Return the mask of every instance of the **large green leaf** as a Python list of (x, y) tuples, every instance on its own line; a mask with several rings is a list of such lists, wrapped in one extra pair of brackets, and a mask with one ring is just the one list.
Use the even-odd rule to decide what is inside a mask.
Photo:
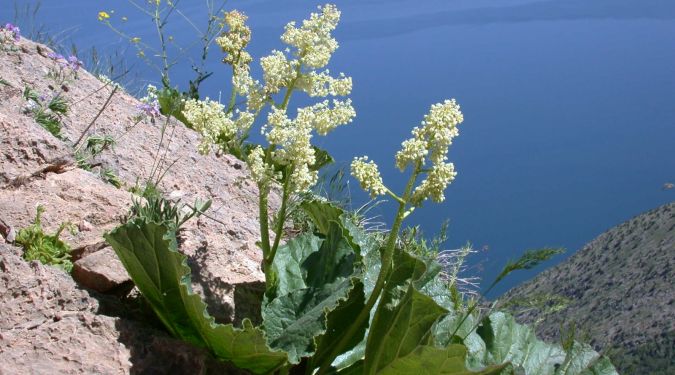
[(264, 305), (262, 312), (265, 329), (271, 346), (288, 352), (290, 363), (299, 363), (302, 357), (310, 356), (316, 349), (315, 338), (326, 331), (327, 323), (327, 314), (350, 300), (349, 293), (355, 286), (353, 277), (356, 254), (343, 232), (343, 228), (335, 221), (329, 221), (327, 234), (322, 241), (315, 241), (306, 236), (289, 241), (287, 245), (280, 247), (273, 264), (276, 270), (283, 270), (283, 283), (278, 284), (284, 288), (276, 291), (275, 298)]
[(466, 348), (462, 345), (454, 344), (444, 348), (439, 348), (432, 346), (422, 346), (416, 347), (413, 351), (406, 355), (398, 358), (389, 364), (376, 374), (381, 375), (406, 375), (410, 374), (423, 375), (472, 375), (476, 374), (485, 375), (496, 375), (503, 374), (504, 366), (496, 366), (476, 372), (470, 371), (465, 367)]
[(362, 311), (365, 306), (364, 284), (358, 279), (354, 283), (354, 288), (350, 291), (349, 296), (327, 315), (327, 327), (325, 333), (315, 339), (317, 349), (309, 364), (313, 368), (319, 367), (335, 349), (344, 352), (353, 348), (358, 344), (363, 341), (368, 325), (368, 321), (364, 321), (354, 334), (339, 348), (336, 347), (348, 332), (348, 328), (352, 325), (356, 316)]
[(341, 222), (341, 217), (344, 213), (344, 210), (328, 202), (317, 200), (302, 202), (301, 207), (311, 218), (316, 227), (316, 231), (321, 234), (327, 235), (329, 231), (331, 222)]
[(486, 344), (485, 360), (486, 364), (497, 364), (511, 362), (514, 366), (522, 368), (526, 374), (536, 374), (540, 375), (553, 374), (556, 365), (564, 359), (566, 353), (559, 347), (549, 345), (537, 339), (533, 330), (529, 326), (518, 324), (511, 315), (501, 312), (494, 312), (484, 319), (477, 331)]
[[(352, 319), (359, 314), (365, 305), (365, 301), (372, 292), (381, 267), (380, 251), (381, 241), (376, 235), (367, 232), (333, 206), (329, 206), (329, 213), (331, 209), (333, 217), (339, 216), (341, 224), (348, 234), (348, 238), (353, 247), (358, 249), (362, 266), (360, 277), (362, 285), (361, 295), (355, 295), (353, 291), (350, 295), (349, 300), (328, 315), (328, 333), (319, 340), (320, 344), (312, 362), (318, 366), (325, 360), (324, 356), (339, 342), (346, 333), (346, 327), (350, 324)], [(355, 370), (354, 364), (358, 362), (362, 366), (362, 359), (365, 353), (366, 342), (364, 338), (367, 334), (369, 325), (375, 313), (375, 309), (373, 309), (368, 320), (364, 322), (355, 335), (342, 347), (338, 349), (341, 353), (332, 364), (341, 369), (340, 373), (346, 371), (346, 367), (360, 374), (361, 368)], [(335, 330), (331, 330), (331, 324), (335, 325)]]
[(171, 334), (195, 345), (207, 348), (218, 358), (232, 362), (237, 366), (258, 374), (268, 373), (282, 366), (287, 360), (286, 353), (269, 350), (264, 334), (260, 329), (254, 327), (248, 319), (243, 320), (243, 329), (238, 329), (230, 325), (216, 324), (206, 310), (206, 306), (198, 295), (194, 294), (191, 289), (190, 270), (186, 263), (186, 257), (177, 251), (175, 235), (165, 226), (137, 218), (117, 228), (105, 237), (115, 251), (134, 282)]
[(336, 308), (340, 301), (345, 299), (349, 291), (353, 286), (349, 278), (340, 282), (327, 285), (321, 288), (307, 288), (298, 290), (286, 295), (275, 298), (263, 308), (263, 315), (264, 325), (270, 344), (274, 348), (282, 349), (288, 353), (290, 363), (297, 364), (304, 357), (310, 356), (315, 350), (314, 338), (326, 331), (326, 313)]
[(575, 342), (572, 347), (567, 351), (567, 355), (562, 365), (556, 370), (555, 375), (618, 375), (616, 370), (608, 358), (599, 354), (589, 345)]
[(311, 253), (318, 252), (324, 240), (312, 234), (305, 234), (289, 240), (285, 245), (280, 246), (277, 252), (272, 266), (277, 276), (276, 295), (285, 295), (299, 289), (308, 288), (305, 279), (307, 270), (303, 267), (303, 263)]
[[(468, 352), (467, 359), (467, 367), (471, 369), (479, 369), (486, 366), (485, 356), (486, 350), (486, 345), (482, 338), (475, 332), (474, 327), (476, 323), (475, 319), (473, 315), (468, 316), (464, 319), (464, 315), (452, 312), (436, 323), (433, 329), (435, 344), (439, 347), (444, 347), (452, 343), (459, 342), (465, 346)], [(455, 336), (451, 337), (454, 332)], [(460, 327), (457, 326), (461, 323)]]
[(413, 282), (417, 280), (424, 274), (426, 267), (422, 261), (402, 251), (396, 251), (393, 267), (384, 289), (369, 331), (366, 347), (364, 365), (364, 374), (374, 374), (401, 358), (407, 356), (420, 346), (428, 345), (432, 337), (430, 330), (433, 324), (448, 311), (439, 306), (429, 297), (414, 289)]
[(342, 215), (341, 220), (341, 224), (349, 233), (353, 246), (358, 247), (363, 265), (363, 274), (362, 278), (364, 283), (364, 289), (366, 297), (369, 297), (374, 287), (381, 268), (381, 250), (382, 241), (378, 238), (376, 234), (366, 232), (363, 228), (357, 225), (351, 220)]
[(493, 312), (481, 322), (481, 325), (476, 332), (484, 342), (486, 350), (482, 354), (479, 362), (483, 365), (499, 364), (509, 362), (524, 373), (528, 375), (584, 375), (588, 374), (617, 375), (616, 371), (607, 358), (594, 351), (589, 345), (574, 343), (571, 349), (566, 352), (559, 345), (549, 344), (537, 339), (533, 329), (526, 325), (518, 324), (512, 316), (503, 312)]

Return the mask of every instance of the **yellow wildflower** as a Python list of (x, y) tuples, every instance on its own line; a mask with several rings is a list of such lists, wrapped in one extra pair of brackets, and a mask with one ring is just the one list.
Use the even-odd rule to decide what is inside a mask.
[(105, 21), (109, 19), (110, 17), (110, 15), (105, 11), (100, 11), (98, 14), (98, 20), (101, 21)]

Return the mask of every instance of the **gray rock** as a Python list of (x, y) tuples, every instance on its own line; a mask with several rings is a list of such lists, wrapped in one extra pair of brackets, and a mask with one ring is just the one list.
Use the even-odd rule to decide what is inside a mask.
[(58, 269), (35, 262), (27, 263), (20, 256), (20, 249), (0, 243), (0, 340), (0, 374), (137, 374), (154, 373), (188, 374), (205, 373), (238, 374), (238, 370), (216, 360), (203, 350), (171, 338), (163, 332), (124, 316), (109, 316), (98, 313), (105, 304), (110, 304), (106, 297), (97, 296), (79, 287), (68, 274)]
[(132, 287), (132, 281), (123, 265), (112, 248), (107, 247), (102, 250), (96, 252), (76, 261), (73, 268), (72, 277), (80, 284), (90, 289), (103, 293), (126, 286)]

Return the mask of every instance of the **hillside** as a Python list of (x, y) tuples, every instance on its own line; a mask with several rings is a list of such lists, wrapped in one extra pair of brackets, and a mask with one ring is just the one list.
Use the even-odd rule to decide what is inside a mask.
[[(607, 231), (592, 241), (565, 262), (543, 272), (532, 280), (508, 292), (503, 300), (543, 293), (557, 294), (571, 299), (568, 308), (550, 315), (538, 327), (539, 334), (548, 339), (560, 339), (560, 326), (572, 322), (576, 322), (578, 336), (588, 335), (590, 343), (598, 349), (607, 351), (621, 374), (675, 374), (675, 260), (675, 201), (640, 215)], [(519, 320), (527, 322), (534, 322), (540, 313), (537, 309), (519, 313)]]
[[(187, 255), (192, 271), (192, 287), (209, 301), (210, 313), (220, 321), (240, 321), (243, 316), (250, 316), (250, 297), (261, 290), (264, 277), (260, 268), (261, 256), (255, 243), (259, 236), (257, 217), (250, 212), (257, 212), (257, 188), (247, 177), (246, 166), (231, 155), (202, 155), (197, 152), (199, 136), (193, 131), (160, 115), (139, 120), (140, 101), (103, 79), (99, 79), (65, 58), (60, 58), (45, 46), (23, 38), (1, 52), (0, 65), (0, 345), (1, 374), (36, 373), (95, 373), (99, 374), (236, 372), (226, 370), (204, 351), (173, 339), (162, 329), (147, 323), (147, 317), (139, 313), (140, 300), (126, 271), (102, 235), (116, 226), (154, 169), (165, 173), (157, 188), (168, 197), (190, 204), (197, 199), (212, 199), (213, 204), (207, 215), (188, 221), (181, 232), (181, 251)], [(52, 234), (64, 223), (71, 223), (78, 230), (62, 232), (61, 238), (72, 250), (74, 266), (72, 276), (60, 269), (21, 259), (22, 251), (14, 242), (19, 232), (34, 222), (38, 205), (44, 208), (41, 220), (45, 233)], [(96, 155), (81, 156), (88, 143), (108, 137), (115, 140), (114, 146), (102, 147)], [(60, 123), (60, 133), (49, 131), (44, 123)], [(163, 167), (154, 167), (162, 154), (168, 155)], [(273, 194), (271, 201), (278, 207), (278, 198)], [(160, 129), (164, 126), (168, 129), (163, 137)]]

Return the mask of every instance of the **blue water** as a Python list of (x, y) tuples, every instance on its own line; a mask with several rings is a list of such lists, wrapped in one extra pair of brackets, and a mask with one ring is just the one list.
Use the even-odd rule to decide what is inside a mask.
[[(331, 152), (340, 163), (348, 163), (354, 155), (367, 154), (378, 163), (386, 182), (396, 191), (401, 190), (405, 178), (393, 166), (393, 154), (432, 104), (454, 96), (461, 103), (466, 119), (449, 155), (460, 174), (446, 192), (447, 200), (442, 205), (429, 204), (411, 216), (408, 224), (420, 224), (432, 236), (445, 218), (450, 220), (448, 248), (456, 248), (469, 241), (478, 249), (487, 249), (471, 259), (472, 271), (489, 283), (508, 259), (517, 257), (526, 249), (557, 245), (568, 249), (567, 257), (601, 232), (637, 214), (675, 199), (675, 190), (662, 190), (663, 183), (675, 182), (675, 2), (668, 0), (562, 0), (540, 1), (514, 0), (427, 0), (352, 0), (336, 1), (344, 15), (336, 35), (341, 45), (330, 65), (331, 71), (343, 71), (354, 78), (353, 100), (358, 114), (356, 122), (316, 141)], [(71, 39), (83, 50), (95, 45), (101, 51), (121, 50), (127, 45), (95, 19), (98, 11), (115, 9), (114, 20), (124, 15), (130, 18), (123, 30), (149, 41), (154, 37), (147, 21), (125, 1), (91, 0), (60, 1), (46, 0), (38, 18), (49, 30), (66, 31), (62, 38)], [(254, 33), (251, 51), (256, 58), (282, 46), (278, 39), (286, 21), (303, 19), (318, 3), (307, 1), (234, 1), (227, 5), (247, 12)], [(211, 98), (229, 94), (227, 71), (216, 48), (207, 68), (217, 73), (202, 87)], [(157, 82), (157, 74), (135, 59), (132, 49), (126, 55), (143, 81)], [(203, 16), (203, 1), (182, 1), (183, 13), (196, 20)], [(190, 28), (178, 19), (171, 32), (180, 43), (191, 39)], [(542, 269), (514, 274), (496, 290), (498, 294)], [(179, 64), (171, 79), (177, 83), (187, 81), (190, 65)], [(390, 202), (374, 211), (389, 222), (394, 205)], [(352, 181), (351, 190), (357, 203), (367, 200)], [(0, 20), (11, 19), (11, 9), (0, 7)]]

